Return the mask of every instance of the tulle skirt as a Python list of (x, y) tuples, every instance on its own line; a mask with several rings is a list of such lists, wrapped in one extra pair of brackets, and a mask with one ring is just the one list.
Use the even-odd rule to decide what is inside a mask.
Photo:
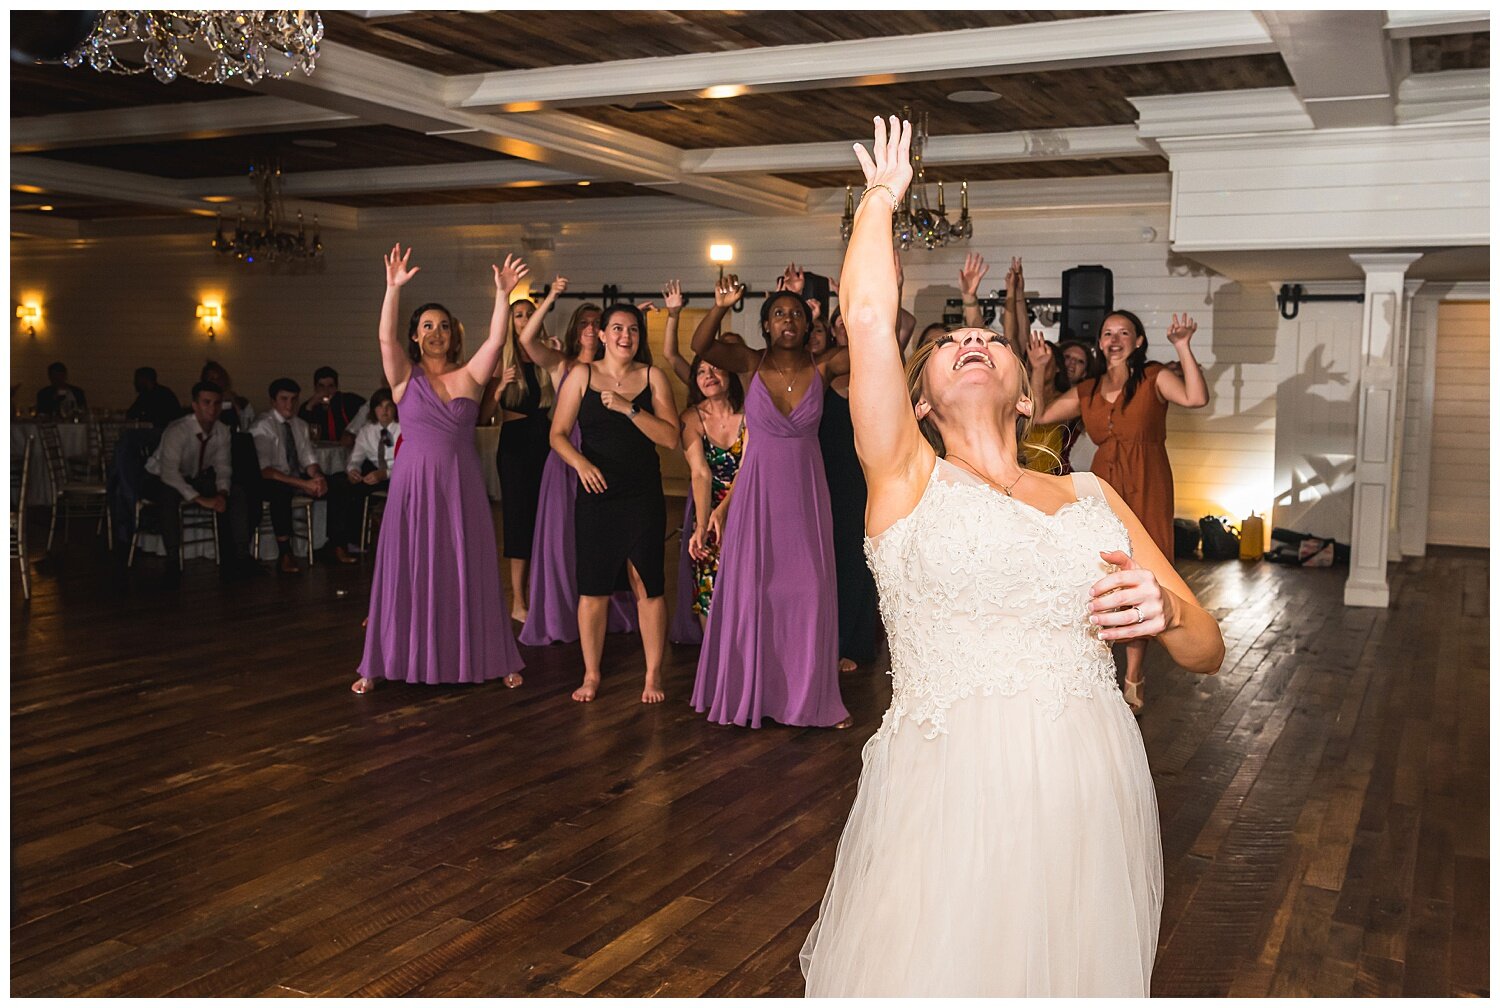
[(838, 848), (836, 865), (816, 923), (800, 958), (808, 996), (1147, 996), (1162, 906), (1162, 857), (1155, 794), (1138, 727), (1118, 691), (1100, 691), (1089, 699), (1071, 698), (1056, 721), (1028, 696), (972, 695), (947, 710), (948, 734), (929, 740), (915, 721), (879, 733), (866, 744), (858, 793)]

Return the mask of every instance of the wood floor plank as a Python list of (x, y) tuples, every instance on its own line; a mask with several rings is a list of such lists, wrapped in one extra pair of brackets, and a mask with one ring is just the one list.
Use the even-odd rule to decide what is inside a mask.
[[(641, 651), (635, 636), (609, 637), (600, 700), (585, 707), (567, 698), (580, 672), (577, 646), (527, 649), (523, 688), (385, 686), (362, 698), (346, 690), (359, 652), (370, 568), (320, 564), (302, 576), (221, 587), (208, 564), (189, 564), (182, 592), (168, 596), (151, 587), (152, 560), (121, 593), (106, 561), (77, 537), (38, 568), (33, 601), (12, 608), (12, 993), (21, 996), (798, 996), (803, 987), (796, 957), (815, 918), (860, 772), (860, 751), (891, 697), (883, 665), (840, 677), (853, 731), (712, 726), (688, 706), (697, 651), (673, 647), (665, 669), (667, 704), (639, 705)], [(1340, 603), (1346, 571), (1184, 561), (1180, 569), (1226, 632), (1227, 660), (1218, 677), (1188, 676), (1151, 649), (1142, 733), (1157, 788), (1167, 878), (1153, 993), (1166, 996), (1487, 996), (1489, 992), (1489, 572), (1487, 551), (1436, 548), (1391, 569), (1392, 607), (1349, 610)]]

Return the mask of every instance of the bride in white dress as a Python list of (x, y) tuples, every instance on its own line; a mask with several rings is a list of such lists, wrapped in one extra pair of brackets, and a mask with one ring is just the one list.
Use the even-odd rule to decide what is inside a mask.
[(1017, 455), (1030, 411), (1023, 363), (998, 333), (963, 329), (921, 348), (905, 374), (893, 333), (898, 310), (890, 215), (910, 182), (910, 125), (891, 118), (890, 130), (877, 118), (872, 155), (855, 147), (867, 180), (839, 285), (852, 363), (850, 403), (859, 455), (869, 483), (867, 556), (875, 575), (892, 658), (893, 699), (880, 728), (864, 748), (864, 769), (820, 914), (800, 957), (809, 995), (880, 996), (1148, 995), (1162, 902), (1162, 859), (1155, 795), (1139, 730), (1116, 685), (1110, 643), (1155, 636), (1186, 670), (1212, 674), (1224, 658), (1220, 630), (1115, 492), (1088, 473), (1057, 477), (1025, 471)]

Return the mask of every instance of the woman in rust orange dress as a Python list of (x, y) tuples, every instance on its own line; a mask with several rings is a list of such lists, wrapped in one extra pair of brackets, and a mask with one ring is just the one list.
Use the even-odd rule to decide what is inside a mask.
[[(1131, 508), (1165, 556), (1173, 556), (1174, 487), (1171, 467), (1165, 447), (1165, 421), (1168, 404), (1197, 409), (1207, 405), (1210, 395), (1189, 343), (1198, 326), (1190, 317), (1174, 315), (1166, 336), (1184, 365), (1181, 377), (1159, 362), (1147, 362), (1148, 341), (1140, 318), (1128, 311), (1115, 311), (1106, 318), (1100, 330), (1099, 347), (1108, 368), (1102, 376), (1084, 381), (1051, 401), (1038, 403), (1036, 423), (1062, 423), (1081, 416), (1089, 438), (1099, 445), (1091, 467), (1094, 474), (1111, 485)], [(1126, 673), (1123, 694), (1134, 711), (1144, 707), (1143, 684), (1144, 640), (1126, 642)], [(1032, 334), (1028, 356), (1032, 371), (1032, 389), (1039, 400), (1050, 391), (1042, 373), (1053, 354), (1037, 332)]]

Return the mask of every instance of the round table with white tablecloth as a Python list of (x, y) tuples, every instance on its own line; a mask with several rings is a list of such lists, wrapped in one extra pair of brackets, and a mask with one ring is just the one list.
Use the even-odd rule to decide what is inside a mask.
[[(33, 448), (27, 502), (28, 506), (48, 506), (52, 504), (54, 494), (41, 443), (37, 430), (38, 423), (28, 418), (11, 418), (11, 449), (13, 456), (18, 458), (24, 450), (26, 439), (36, 436), (37, 440)], [(65, 458), (72, 460), (87, 460), (89, 447), (88, 428), (86, 423), (57, 422), (57, 426)]]

